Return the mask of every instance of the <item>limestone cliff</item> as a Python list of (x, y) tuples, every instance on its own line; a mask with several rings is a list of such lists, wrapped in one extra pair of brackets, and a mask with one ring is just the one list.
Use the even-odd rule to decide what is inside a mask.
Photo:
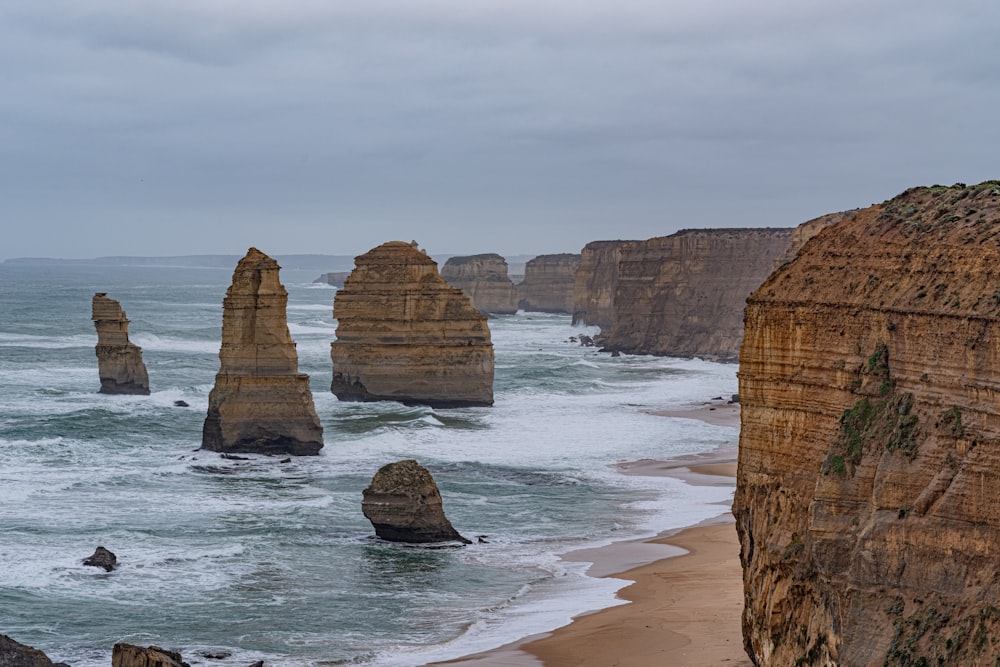
[(618, 268), (621, 257), (621, 250), (624, 245), (637, 241), (597, 241), (586, 244), (581, 253), (581, 261), (574, 275), (573, 310), (573, 324), (597, 325), (607, 332), (612, 328), (614, 312), (613, 303), (618, 281)]
[(774, 273), (749, 299), (739, 373), (742, 416), (737, 490), (733, 508), (740, 537), (745, 589), (744, 634), (748, 653), (760, 665), (993, 665), (1000, 650), (1000, 496), (994, 487), (1000, 477), (1000, 220), (1000, 181), (973, 186), (915, 188), (827, 228), (806, 244), (794, 260)]
[(202, 448), (224, 452), (285, 453), (300, 455), (315, 455), (323, 445), (322, 429), (314, 407), (308, 375), (299, 372), (296, 346), (289, 334), (286, 317), (287, 292), (279, 280), (279, 267), (277, 262), (255, 248), (250, 248), (246, 256), (238, 263), (224, 301), (220, 369), (209, 397), (208, 415), (204, 423)]
[(387, 400), (441, 407), (490, 406), (493, 402), (494, 354), (486, 316), (474, 308), (460, 289), (450, 286), (438, 273), (436, 263), (413, 245), (402, 242), (388, 242), (356, 258), (356, 267), (335, 296), (333, 313), (338, 322), (336, 339), (331, 346), (333, 369), (332, 391), (339, 399), (364, 401)]
[(775, 270), (791, 261), (808, 240), (830, 225), (850, 217), (857, 213), (858, 209), (827, 214), (800, 224), (793, 229), (790, 242), (784, 253), (775, 261), (773, 268)]
[(575, 273), (580, 263), (581, 255), (564, 253), (537, 256), (526, 263), (524, 278), (518, 287), (520, 295), (519, 307), (528, 311), (572, 314), (573, 310), (574, 287)]
[(95, 350), (98, 361), (99, 374), (101, 386), (98, 393), (117, 394), (150, 395), (147, 369), (142, 359), (141, 348), (130, 342), (128, 338), (129, 322), (118, 301), (107, 297), (106, 293), (96, 293), (92, 300), (92, 316), (98, 336), (98, 342)]
[(742, 336), (745, 299), (769, 274), (776, 258), (789, 246), (792, 229), (711, 229), (683, 230), (672, 235), (622, 245), (613, 308), (613, 325), (605, 340), (605, 349), (630, 353), (702, 358), (725, 361), (736, 360)]
[(512, 314), (518, 311), (518, 290), (508, 276), (508, 268), (506, 260), (500, 255), (492, 253), (469, 256), (458, 256), (449, 258), (441, 270), (441, 277), (454, 287), (460, 288), (471, 301), (473, 306), (482, 312), (494, 314)]

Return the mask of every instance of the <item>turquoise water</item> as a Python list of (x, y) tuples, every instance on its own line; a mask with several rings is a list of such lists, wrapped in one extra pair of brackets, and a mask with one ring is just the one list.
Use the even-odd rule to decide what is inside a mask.
[[(497, 363), (494, 408), (435, 410), (391, 404), (343, 404), (330, 394), (333, 288), (312, 284), (313, 274), (281, 272), (289, 294), (288, 317), (303, 372), (309, 373), (326, 443), (320, 455), (287, 462), (261, 456), (235, 462), (198, 449), (207, 400), (218, 365), (221, 304), (232, 270), (0, 264), (0, 558), (0, 631), (77, 667), (108, 665), (114, 642), (153, 643), (180, 650), (191, 663), (204, 651), (228, 651), (233, 657), (212, 664), (241, 666), (260, 658), (273, 665), (414, 665), (496, 646), (564, 623), (572, 613), (611, 604), (620, 581), (585, 577), (585, 565), (560, 561), (558, 553), (689, 524), (718, 513), (730, 490), (688, 486), (676, 480), (619, 475), (615, 462), (696, 452), (736, 443), (736, 429), (648, 415), (645, 411), (736, 392), (735, 366), (629, 355), (615, 359), (567, 341), (578, 332), (565, 316), (525, 313), (491, 320)], [(419, 548), (379, 542), (360, 510), (361, 492), (382, 463), (413, 457), (429, 468), (440, 486), (447, 514), (461, 534), (486, 541), (458, 549)], [(151, 397), (100, 396), (89, 302), (98, 290), (121, 302), (150, 372)], [(100, 543), (118, 554), (120, 568), (110, 574), (79, 564)]]

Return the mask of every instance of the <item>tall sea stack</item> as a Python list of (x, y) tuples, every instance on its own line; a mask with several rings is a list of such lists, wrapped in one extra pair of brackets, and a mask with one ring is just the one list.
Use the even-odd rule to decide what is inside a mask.
[(515, 314), (518, 309), (518, 290), (508, 276), (508, 266), (506, 260), (498, 254), (491, 253), (469, 256), (458, 256), (449, 258), (441, 270), (441, 276), (450, 284), (461, 289), (471, 301), (473, 306), (482, 312), (493, 314)]
[(537, 256), (526, 263), (524, 281), (518, 286), (520, 295), (519, 307), (527, 311), (571, 314), (573, 309), (575, 272), (580, 264), (581, 254), (562, 253)]
[(150, 395), (147, 369), (142, 359), (141, 348), (130, 342), (128, 338), (129, 322), (118, 301), (107, 297), (106, 293), (96, 293), (92, 300), (92, 316), (98, 336), (98, 342), (95, 350), (98, 361), (100, 381), (100, 393), (110, 394)]
[(333, 313), (338, 322), (336, 338), (331, 347), (333, 367), (332, 391), (341, 400), (366, 401), (390, 400), (436, 407), (488, 406), (493, 404), (494, 353), (486, 316), (473, 307), (461, 290), (448, 284), (438, 273), (436, 263), (414, 245), (403, 242), (387, 242), (356, 258), (356, 267), (335, 296)]
[(222, 345), (220, 351), (220, 369), (209, 397), (208, 414), (204, 424), (202, 448), (214, 451), (276, 454), (315, 455), (323, 445), (322, 429), (313, 404), (308, 375), (298, 372), (296, 346), (289, 334), (286, 317), (287, 292), (279, 280), (279, 267), (277, 262), (255, 248), (250, 248), (247, 254), (238, 264), (223, 304)]
[(748, 300), (739, 376), (742, 408), (737, 489), (733, 507), (741, 545), (745, 599), (743, 626), (746, 649), (757, 665), (994, 665), (1000, 650), (1000, 495), (996, 490), (1000, 474), (1000, 180), (970, 186), (915, 188), (827, 227), (804, 245), (796, 258), (773, 273)]

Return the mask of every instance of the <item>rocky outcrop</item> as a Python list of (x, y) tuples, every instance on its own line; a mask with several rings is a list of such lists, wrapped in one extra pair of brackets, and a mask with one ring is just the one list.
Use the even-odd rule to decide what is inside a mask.
[(55, 667), (52, 661), (41, 651), (29, 646), (20, 643), (5, 635), (0, 634), (0, 667)]
[(102, 546), (98, 546), (93, 554), (83, 561), (83, 565), (101, 568), (108, 572), (113, 571), (117, 566), (117, 558), (114, 553)]
[(287, 292), (279, 280), (279, 267), (277, 262), (255, 248), (250, 248), (246, 256), (238, 263), (224, 301), (220, 369), (209, 397), (208, 415), (204, 423), (202, 448), (220, 452), (285, 453), (300, 455), (315, 455), (323, 445), (322, 429), (314, 407), (308, 375), (299, 373), (296, 346), (289, 334), (286, 317)]
[(621, 247), (617, 286), (613, 307), (613, 323), (603, 342), (609, 351), (733, 361), (737, 360), (743, 329), (742, 318), (746, 297), (767, 278), (775, 260), (789, 245), (792, 229), (712, 229), (684, 230), (672, 235), (627, 244)]
[(574, 275), (573, 310), (572, 324), (595, 325), (607, 332), (612, 328), (614, 315), (613, 303), (618, 281), (618, 269), (621, 258), (621, 249), (624, 245), (637, 242), (617, 240), (615, 241), (597, 241), (589, 243), (582, 250), (580, 263)]
[(384, 465), (373, 478), (370, 486), (363, 491), (362, 512), (371, 522), (378, 537), (388, 541), (418, 543), (453, 542), (472, 543), (457, 532), (444, 514), (441, 497), (438, 488), (428, 470), (412, 459)]
[(121, 307), (119, 302), (108, 297), (106, 293), (96, 293), (92, 300), (92, 316), (98, 336), (96, 348), (101, 386), (99, 392), (106, 394), (150, 395), (147, 369), (142, 359), (141, 348), (130, 342), (128, 338), (129, 321)]
[(333, 367), (332, 391), (341, 400), (367, 401), (388, 400), (439, 407), (490, 406), (493, 402), (494, 353), (486, 316), (474, 308), (460, 289), (450, 286), (438, 273), (436, 263), (413, 245), (402, 242), (388, 242), (356, 258), (356, 267), (334, 299), (334, 316), (338, 321), (336, 339), (330, 348)]
[(508, 276), (508, 267), (505, 259), (501, 255), (491, 253), (468, 256), (457, 256), (449, 258), (441, 269), (441, 277), (454, 287), (458, 287), (471, 301), (473, 306), (482, 312), (493, 314), (512, 314), (518, 311), (518, 290)]
[(1000, 650), (1000, 496), (994, 487), (1000, 476), (1000, 212), (1000, 181), (973, 186), (916, 188), (827, 228), (804, 246), (795, 259), (772, 275), (749, 299), (739, 373), (742, 413), (737, 490), (733, 507), (741, 544), (745, 591), (744, 634), (748, 654), (761, 665), (993, 665)]
[(329, 272), (320, 275), (320, 276), (312, 282), (326, 284), (340, 288), (342, 288), (346, 279), (350, 274), (350, 272)]
[(575, 272), (580, 264), (581, 255), (564, 253), (537, 256), (526, 263), (524, 279), (518, 287), (520, 296), (519, 307), (527, 311), (571, 314), (573, 310)]
[(188, 663), (184, 662), (180, 653), (164, 649), (157, 646), (142, 647), (125, 643), (119, 643), (114, 645), (112, 653), (112, 667), (189, 667)]
[(846, 219), (856, 214), (859, 209), (851, 210), (827, 214), (800, 224), (793, 229), (789, 244), (785, 251), (775, 262), (772, 270), (776, 270), (794, 259), (801, 248), (814, 236), (828, 226)]

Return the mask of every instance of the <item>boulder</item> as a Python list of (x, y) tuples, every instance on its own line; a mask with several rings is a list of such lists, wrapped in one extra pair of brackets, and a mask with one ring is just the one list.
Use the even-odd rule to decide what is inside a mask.
[(114, 553), (102, 546), (98, 546), (93, 554), (82, 562), (84, 565), (102, 568), (107, 572), (113, 571), (117, 566), (117, 558)]
[(220, 369), (209, 397), (208, 413), (204, 423), (202, 448), (213, 451), (273, 454), (316, 455), (323, 446), (323, 432), (313, 402), (308, 375), (299, 372), (296, 347), (289, 334), (286, 317), (287, 292), (279, 280), (279, 267), (276, 261), (255, 248), (250, 248), (247, 254), (238, 264), (223, 304), (222, 344), (220, 351)]
[(157, 646), (142, 647), (125, 643), (118, 643), (113, 646), (112, 661), (112, 667), (190, 667), (188, 663), (184, 662), (180, 653), (167, 650)]
[(98, 336), (98, 342), (95, 350), (98, 362), (101, 387), (98, 393), (115, 394), (150, 395), (147, 369), (142, 359), (141, 348), (130, 342), (128, 338), (129, 321), (121, 307), (119, 302), (108, 297), (106, 293), (96, 293), (92, 300), (92, 317)]
[(383, 466), (373, 478), (370, 486), (363, 491), (362, 511), (371, 522), (378, 537), (388, 541), (418, 543), (455, 542), (472, 543), (457, 532), (445, 516), (439, 491), (430, 473), (414, 460), (405, 460)]
[(526, 311), (572, 314), (574, 309), (574, 287), (576, 271), (580, 264), (581, 254), (562, 253), (537, 256), (526, 263), (524, 279), (518, 287), (520, 296), (519, 307)]
[(403, 242), (388, 242), (356, 258), (356, 267), (335, 297), (333, 314), (338, 321), (336, 339), (331, 346), (333, 369), (331, 390), (340, 400), (361, 401), (390, 400), (436, 407), (489, 406), (493, 404), (494, 353), (486, 316), (473, 307), (461, 290), (448, 284), (438, 273), (436, 262), (414, 246)]
[(457, 256), (449, 258), (441, 269), (441, 276), (452, 286), (460, 288), (471, 301), (473, 306), (482, 312), (492, 314), (512, 314), (518, 311), (518, 290), (508, 276), (508, 266), (506, 260), (497, 253), (468, 256)]
[(41, 651), (34, 648), (17, 642), (6, 635), (0, 635), (0, 667), (55, 667), (54, 663)]

